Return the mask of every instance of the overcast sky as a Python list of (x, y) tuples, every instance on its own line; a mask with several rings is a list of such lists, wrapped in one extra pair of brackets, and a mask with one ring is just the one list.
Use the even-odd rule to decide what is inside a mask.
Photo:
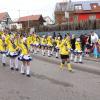
[[(65, 1), (67, 0), (0, 0), (0, 12), (6, 12), (4, 11), (8, 12), (12, 19), (18, 18), (20, 16), (30, 15), (34, 14), (32, 15), (38, 14), (42, 14), (44, 16), (49, 16), (53, 18), (54, 16), (53, 12), (54, 13), (55, 6), (57, 2)], [(83, 1), (81, 0), (77, 0), (78, 1)], [(76, 1), (76, 0), (72, 0), (72, 1)], [(19, 12), (20, 9), (20, 14)]]

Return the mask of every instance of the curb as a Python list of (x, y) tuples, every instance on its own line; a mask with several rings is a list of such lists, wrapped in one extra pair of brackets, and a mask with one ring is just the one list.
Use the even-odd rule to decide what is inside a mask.
[(100, 59), (98, 58), (94, 58), (90, 57), (92, 58), (88, 57), (90, 58), (86, 57), (88, 58), (85, 57), (82, 59), (86, 60), (98, 62), (100, 62)]

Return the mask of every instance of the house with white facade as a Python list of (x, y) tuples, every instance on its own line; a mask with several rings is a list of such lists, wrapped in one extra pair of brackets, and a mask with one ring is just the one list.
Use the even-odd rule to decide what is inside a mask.
[(47, 17), (44, 17), (45, 22), (44, 23), (45, 26), (49, 25), (53, 25), (54, 23), (54, 22), (49, 16), (45, 16)]
[(4, 13), (0, 13), (0, 30), (4, 30), (5, 28), (9, 28), (9, 27), (12, 22), (12, 21), (8, 13), (9, 12), (2, 12)]

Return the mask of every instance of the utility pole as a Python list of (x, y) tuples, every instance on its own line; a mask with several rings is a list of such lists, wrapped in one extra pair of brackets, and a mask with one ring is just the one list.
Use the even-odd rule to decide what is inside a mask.
[[(27, 21), (28, 19), (28, 24), (27, 22), (28, 25), (28, 29), (30, 26), (29, 17), (26, 17), (28, 18)], [(28, 16), (29, 16), (29, 12), (28, 10), (27, 12)]]
[(20, 8), (18, 11), (19, 16), (18, 16), (20, 19)]

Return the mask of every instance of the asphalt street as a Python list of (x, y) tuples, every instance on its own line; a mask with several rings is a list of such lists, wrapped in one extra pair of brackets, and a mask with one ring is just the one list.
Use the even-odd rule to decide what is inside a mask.
[[(72, 73), (68, 72), (66, 67), (62, 70), (59, 69), (59, 65), (52, 63), (47, 62), (39, 59), (33, 58), (33, 60), (31, 63), (31, 70), (32, 76), (29, 78), (20, 74), (20, 73), (15, 71), (11, 71), (9, 68), (9, 64), (5, 67), (2, 66), (0, 62), (0, 100), (100, 100), (100, 75), (96, 75), (96, 74), (78, 70), (75, 69), (74, 68)], [(87, 62), (89, 67), (89, 65), (94, 65), (91, 63)], [(99, 66), (99, 63), (97, 63), (95, 64)]]

